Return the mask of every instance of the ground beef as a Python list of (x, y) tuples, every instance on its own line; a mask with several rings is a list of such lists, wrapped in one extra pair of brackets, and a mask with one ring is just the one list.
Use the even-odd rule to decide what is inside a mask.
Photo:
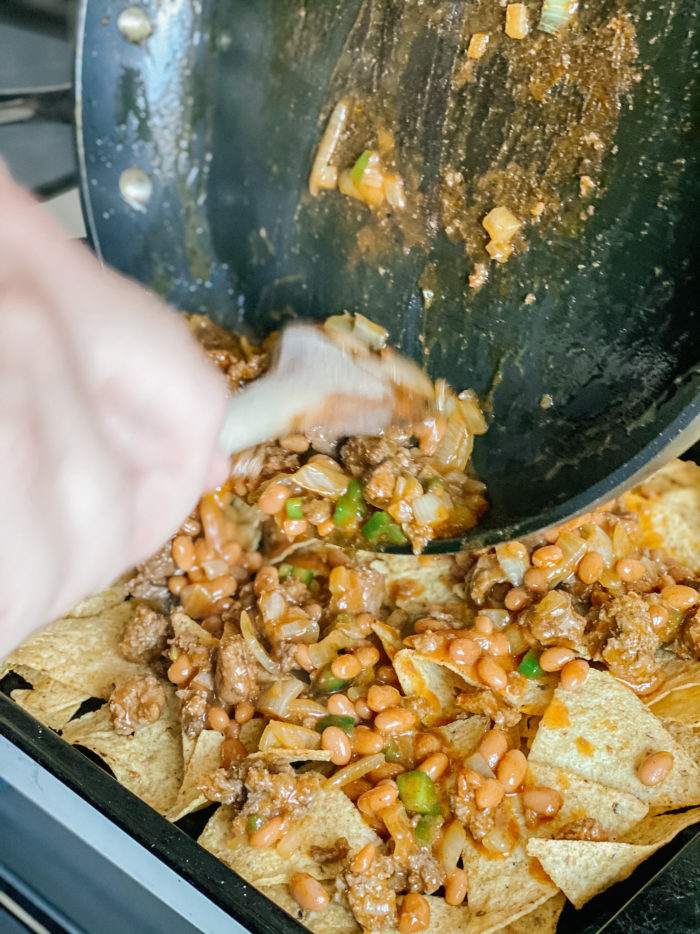
[(245, 803), (233, 823), (234, 834), (244, 833), (247, 816), (256, 815), (264, 822), (276, 815), (290, 816), (293, 821), (303, 818), (312, 807), (322, 783), (322, 776), (316, 772), (298, 774), (285, 762), (281, 760), (273, 765), (254, 759), (248, 765), (248, 770), (244, 780)]
[(628, 593), (607, 603), (601, 608), (599, 621), (608, 631), (609, 635), (600, 654), (612, 674), (642, 692), (647, 692), (663, 683), (664, 672), (654, 659), (654, 655), (660, 643), (659, 635), (654, 631), (647, 602), (640, 595)]
[(680, 654), (684, 656), (689, 655), (694, 658), (700, 660), (700, 610), (693, 616), (688, 618), (683, 624), (680, 630), (676, 646)]
[(392, 461), (386, 461), (381, 464), (372, 470), (365, 484), (364, 489), (365, 496), (371, 501), (376, 501), (380, 503), (385, 503), (389, 501), (393, 493), (397, 477), (395, 466)]
[(498, 808), (487, 808), (483, 810), (474, 809), (467, 824), (467, 828), (475, 840), (481, 840), (495, 827), (498, 813)]
[(500, 729), (508, 729), (518, 723), (522, 716), (518, 710), (510, 705), (489, 688), (474, 688), (459, 695), (457, 699), (459, 706), (467, 712), (481, 714), (490, 718)]
[(472, 599), (478, 607), (483, 605), (487, 595), (492, 588), (498, 584), (508, 583), (508, 578), (499, 563), (494, 553), (488, 553), (480, 556), (468, 575), (468, 589)]
[(349, 850), (349, 845), (346, 837), (339, 837), (330, 845), (325, 847), (315, 846), (311, 846), (309, 851), (311, 856), (314, 861), (322, 865), (330, 863), (340, 862), (347, 857)]
[(344, 443), (339, 452), (340, 460), (344, 467), (354, 476), (362, 476), (368, 471), (384, 462), (390, 462), (393, 470), (396, 475), (402, 472), (414, 474), (417, 470), (417, 466), (413, 461), (407, 448), (381, 437), (356, 436), (351, 438)]
[(546, 603), (547, 609), (543, 610), (540, 605), (530, 608), (524, 615), (523, 621), (532, 634), (543, 646), (564, 645), (575, 649), (582, 646), (587, 623), (586, 619), (574, 610), (571, 595), (563, 590), (551, 591), (547, 598)]
[(396, 928), (398, 921), (396, 907), (396, 892), (387, 886), (386, 882), (378, 878), (374, 874), (366, 875), (347, 873), (343, 882), (347, 888), (345, 893), (351, 909), (358, 923), (364, 931), (375, 932)]
[(330, 518), (332, 513), (331, 501), (324, 499), (314, 499), (303, 503), (303, 514), (306, 519), (315, 525), (320, 524)]
[(181, 702), (180, 710), (183, 730), (189, 737), (197, 737), (206, 726), (206, 720), (207, 710), (213, 697), (209, 692), (190, 688), (186, 688), (176, 692)]
[(408, 856), (408, 873), (407, 886), (409, 891), (432, 894), (444, 884), (446, 874), (442, 866), (427, 848), (422, 848)]
[(257, 681), (258, 667), (244, 639), (229, 626), (225, 630), (220, 642), (214, 677), (214, 686), (216, 693), (222, 702), (227, 705), (234, 705), (244, 701), (252, 701), (257, 697), (259, 690)]
[(255, 379), (267, 370), (270, 362), (268, 353), (252, 345), (244, 338), (240, 338), (216, 324), (203, 315), (189, 315), (188, 320), (189, 329), (210, 358), (227, 377), (231, 389), (236, 390), (245, 382)]
[(137, 567), (135, 576), (129, 583), (129, 592), (132, 596), (141, 600), (160, 612), (167, 613), (172, 605), (172, 596), (167, 586), (168, 578), (176, 573), (177, 569), (172, 558), (171, 542), (167, 542), (156, 554)]
[(556, 839), (563, 840), (579, 840), (597, 842), (609, 840), (600, 824), (595, 818), (581, 818), (567, 823), (560, 831), (557, 835)]
[(154, 676), (150, 675), (144, 678), (131, 678), (115, 688), (109, 700), (109, 709), (115, 732), (121, 735), (129, 735), (156, 722), (159, 718), (166, 701), (164, 689)]
[(119, 647), (122, 654), (128, 661), (148, 663), (153, 660), (162, 653), (165, 647), (170, 626), (168, 618), (145, 605), (139, 603), (125, 626), (123, 636)]
[(213, 772), (201, 777), (198, 783), (198, 788), (209, 801), (214, 802), (237, 805), (241, 803), (244, 797), (244, 785), (238, 764), (229, 769), (220, 768)]

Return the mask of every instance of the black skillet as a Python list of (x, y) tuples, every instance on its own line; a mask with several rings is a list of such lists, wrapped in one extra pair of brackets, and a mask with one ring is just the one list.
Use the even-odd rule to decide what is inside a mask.
[[(699, 166), (698, 130), (697, 9), (689, 0), (633, 0), (632, 17), (637, 27), (640, 79), (623, 101), (615, 144), (603, 165), (604, 195), (581, 231), (532, 233), (529, 250), (492, 271), (489, 282), (476, 294), (465, 285), (472, 266), (463, 249), (438, 233), (429, 245), (392, 249), (381, 258), (359, 259), (354, 246), (365, 208), (333, 192), (311, 202), (306, 186), (310, 165), (330, 109), (347, 87), (367, 96), (386, 92), (386, 70), (392, 68), (399, 144), (422, 170), (422, 189), (435, 194), (451, 74), (459, 42), (464, 4), (441, 3), (439, 23), (412, 29), (406, 46), (405, 0), (330, 3), (326, 0), (204, 0), (200, 3), (147, 0), (136, 11), (112, 0), (84, 1), (77, 72), (77, 120), (84, 206), (92, 245), (106, 261), (156, 289), (181, 309), (203, 312), (234, 328), (264, 333), (294, 315), (320, 318), (343, 309), (362, 312), (387, 327), (395, 344), (457, 388), (474, 387), (493, 415), (490, 430), (477, 444), (473, 463), (487, 481), (492, 507), (470, 540), (475, 544), (527, 534), (605, 499), (649, 468), (692, 444), (700, 432), (697, 271)], [(496, 55), (466, 92), (463, 117), (451, 139), (468, 143), (463, 172), (505, 137), (510, 113), (499, 97), (499, 63)], [(435, 270), (435, 298), (429, 308), (418, 282), (429, 261)], [(580, 16), (610, 16), (615, 6), (583, 3)], [(434, 550), (452, 551), (461, 543), (449, 540)]]

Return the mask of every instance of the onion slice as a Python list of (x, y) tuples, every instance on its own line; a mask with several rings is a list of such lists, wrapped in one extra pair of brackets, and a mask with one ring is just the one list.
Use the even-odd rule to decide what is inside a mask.
[(385, 763), (385, 758), (383, 753), (377, 753), (357, 760), (342, 768), (327, 779), (324, 784), (325, 789), (339, 788), (346, 784), (359, 778), (376, 768)]
[(245, 611), (241, 611), (240, 624), (241, 633), (248, 646), (258, 662), (268, 672), (278, 678), (284, 677), (280, 668), (267, 652), (259, 641), (255, 632), (250, 615)]

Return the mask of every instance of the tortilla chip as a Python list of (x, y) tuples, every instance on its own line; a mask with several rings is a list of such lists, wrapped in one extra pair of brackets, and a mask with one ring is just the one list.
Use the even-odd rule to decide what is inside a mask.
[[(575, 692), (558, 688), (541, 721), (530, 751), (530, 760), (566, 768), (582, 777), (634, 795), (650, 805), (677, 808), (700, 803), (700, 768), (635, 694), (606, 672), (591, 669), (583, 685)], [(674, 757), (674, 768), (663, 783), (649, 788), (638, 780), (636, 772), (639, 765), (648, 754), (662, 750), (670, 751)]]
[(674, 652), (661, 649), (655, 653), (655, 661), (664, 671), (664, 682), (657, 690), (643, 698), (644, 702), (653, 709), (659, 701), (679, 690), (684, 690), (693, 686), (700, 686), (700, 661), (689, 658), (682, 658)]
[[(349, 908), (332, 901), (324, 911), (319, 913), (303, 910), (291, 896), (286, 885), (275, 885), (273, 886), (259, 886), (261, 892), (295, 919), (308, 928), (315, 934), (360, 934), (361, 929)], [(333, 896), (333, 886), (328, 886), (329, 895)]]
[(130, 736), (123, 736), (114, 732), (107, 705), (70, 722), (63, 729), (62, 736), (69, 743), (90, 749), (104, 760), (120, 783), (162, 814), (166, 814), (175, 803), (182, 783), (184, 770), (178, 702), (172, 685), (162, 682), (166, 695), (166, 704), (158, 721)]
[(676, 722), (691, 727), (700, 726), (700, 685), (693, 685), (689, 687), (677, 689), (649, 705), (651, 711), (661, 719)]
[(665, 814), (650, 814), (638, 825), (630, 829), (622, 839), (622, 842), (640, 845), (662, 846), (669, 842), (679, 833), (688, 827), (700, 822), (700, 806), (683, 811)]
[(556, 934), (559, 917), (567, 900), (562, 893), (559, 893), (542, 904), (533, 911), (502, 928), (502, 934)]
[(196, 739), (194, 747), (185, 767), (182, 783), (174, 803), (165, 817), (172, 822), (176, 822), (188, 814), (207, 806), (210, 802), (197, 787), (202, 776), (215, 771), (220, 765), (220, 748), (224, 738), (221, 732), (210, 730), (203, 730)]
[(192, 619), (183, 612), (179, 611), (173, 611), (171, 618), (172, 626), (175, 637), (182, 636), (188, 636), (194, 639), (201, 645), (208, 647), (215, 647), (219, 645), (219, 639), (212, 635), (199, 624)]
[(642, 545), (652, 548), (661, 547), (680, 563), (696, 572), (700, 571), (700, 467), (689, 461), (674, 460), (652, 476), (644, 485), (656, 492), (651, 497), (643, 496), (636, 490), (622, 497), (626, 506), (639, 514), (644, 535)]
[(258, 751), (261, 737), (264, 731), (266, 723), (264, 719), (258, 717), (252, 719), (241, 725), (239, 739), (250, 754)]
[(152, 672), (147, 665), (128, 661), (122, 656), (119, 647), (125, 625), (134, 610), (129, 601), (112, 607), (96, 616), (61, 618), (33, 635), (13, 652), (8, 660), (11, 666), (26, 665), (88, 696), (108, 699), (115, 685), (134, 677), (144, 677)]
[(558, 676), (545, 673), (539, 678), (529, 678), (518, 676), (517, 681), (512, 675), (505, 693), (508, 701), (526, 715), (542, 716), (546, 708), (550, 703), (559, 680)]
[(583, 778), (565, 769), (550, 766), (529, 760), (526, 784), (544, 786), (556, 789), (561, 793), (564, 804), (554, 819), (545, 822), (532, 833), (536, 836), (555, 837), (563, 827), (573, 821), (588, 817), (596, 819), (607, 837), (617, 839), (639, 824), (649, 811), (648, 805), (635, 796)]
[(437, 727), (434, 732), (442, 736), (449, 745), (451, 752), (463, 760), (467, 759), (476, 749), (485, 733), (491, 726), (491, 722), (489, 718), (479, 715), (471, 715), (464, 719), (456, 720), (443, 726)]
[[(470, 912), (466, 904), (459, 906), (449, 906), (443, 898), (427, 895), (423, 895), (430, 908), (430, 923), (423, 934), (448, 934), (467, 930)], [(399, 934), (394, 928), (390, 934)]]
[(677, 742), (696, 764), (700, 765), (700, 727), (685, 724), (670, 720), (662, 720), (664, 726)]
[(82, 600), (67, 613), (65, 617), (76, 618), (98, 615), (110, 608), (124, 602), (127, 598), (129, 591), (129, 583), (133, 576), (133, 570), (129, 572), (119, 578), (108, 587), (89, 596)]
[(319, 880), (332, 879), (337, 873), (337, 864), (318, 864), (309, 853), (311, 846), (329, 847), (340, 837), (347, 839), (350, 857), (369, 842), (379, 844), (379, 838), (362, 819), (355, 806), (342, 791), (321, 789), (319, 791), (311, 811), (303, 818), (304, 840), (301, 848), (289, 859), (282, 858), (274, 848), (258, 849), (251, 846), (245, 837), (232, 837), (230, 823), (236, 812), (231, 806), (221, 806), (210, 818), (198, 842), (241, 876), (256, 886), (285, 884), (295, 872), (306, 871)]
[[(375, 554), (367, 552), (358, 552), (358, 558), (370, 564), (371, 568), (384, 574), (387, 592), (392, 595), (392, 603), (412, 615), (424, 614), (430, 606), (460, 602), (454, 590), (455, 581), (451, 572), (453, 560), (450, 555), (427, 555), (423, 556), (386, 554), (379, 558)], [(415, 586), (406, 586), (409, 581)]]
[[(503, 806), (508, 816), (507, 827), (517, 835), (517, 840), (509, 856), (502, 858), (494, 858), (468, 836), (463, 852), (463, 865), (469, 881), (469, 904), (473, 915), (489, 923), (488, 930), (498, 929), (490, 926), (492, 918), (483, 916), (498, 912), (502, 926), (533, 910), (556, 894), (557, 888), (542, 872), (533, 872), (530, 858), (526, 851), (526, 842), (531, 833), (526, 826), (521, 800), (517, 795), (505, 799)], [(474, 933), (484, 930), (479, 926)]]
[(372, 625), (372, 629), (378, 637), (390, 661), (393, 660), (397, 653), (403, 649), (403, 642), (399, 633), (394, 627), (382, 622), (376, 621)]
[(33, 685), (31, 689), (17, 689), (11, 692), (12, 700), (46, 726), (59, 731), (74, 715), (82, 704), (90, 695), (76, 690), (38, 671), (20, 665), (19, 674)]
[(463, 678), (452, 671), (446, 666), (427, 659), (417, 651), (410, 649), (403, 649), (393, 658), (393, 665), (404, 693), (408, 696), (414, 695), (422, 698), (425, 703), (425, 709), (421, 714), (421, 719), (424, 724), (431, 725), (449, 720), (462, 711), (456, 703), (456, 697), (465, 690), (467, 683)]

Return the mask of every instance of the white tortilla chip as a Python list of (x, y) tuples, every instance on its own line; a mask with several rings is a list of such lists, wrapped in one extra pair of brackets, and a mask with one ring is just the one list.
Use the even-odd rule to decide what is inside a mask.
[(220, 748), (224, 738), (221, 732), (210, 730), (202, 730), (196, 740), (191, 754), (186, 764), (183, 779), (175, 801), (165, 817), (172, 822), (176, 822), (188, 814), (207, 806), (210, 802), (198, 788), (198, 783), (203, 776), (216, 770), (220, 765)]
[(463, 760), (467, 759), (476, 749), (486, 731), (490, 729), (491, 723), (489, 718), (479, 715), (471, 715), (464, 719), (456, 720), (443, 726), (435, 728), (434, 732), (442, 736), (449, 745), (451, 751)]
[[(384, 574), (387, 592), (395, 596), (392, 603), (413, 616), (425, 612), (430, 606), (461, 602), (453, 589), (455, 582), (451, 572), (453, 560), (450, 555), (427, 555), (423, 556), (383, 554), (379, 559), (376, 554), (359, 551), (358, 559), (371, 564), (371, 568)], [(415, 582), (416, 586), (405, 587), (406, 581)]]
[(426, 708), (421, 713), (421, 721), (427, 725), (443, 723), (453, 718), (461, 709), (456, 703), (456, 697), (465, 690), (468, 685), (466, 681), (447, 667), (427, 659), (417, 651), (410, 649), (403, 649), (393, 658), (393, 665), (404, 693), (408, 696), (417, 695), (423, 699)]
[[(650, 805), (676, 808), (700, 803), (700, 769), (638, 697), (628, 688), (617, 681), (609, 673), (591, 669), (583, 685), (573, 692), (559, 687), (541, 721), (530, 751), (530, 760), (565, 768), (583, 777), (634, 795)], [(674, 755), (674, 768), (662, 783), (654, 787), (645, 786), (637, 777), (637, 768), (650, 753), (665, 750)]]
[(559, 917), (566, 902), (565, 896), (561, 892), (542, 904), (533, 911), (510, 923), (502, 929), (502, 934), (556, 934)]
[(59, 731), (74, 715), (82, 704), (90, 695), (76, 690), (40, 672), (21, 666), (20, 675), (32, 684), (32, 689), (17, 689), (11, 692), (12, 700), (46, 726)]
[(106, 610), (125, 601), (129, 592), (129, 583), (133, 576), (133, 571), (129, 571), (104, 589), (86, 597), (75, 606), (65, 615), (74, 618), (99, 615)]
[(183, 761), (180, 723), (177, 701), (172, 684), (163, 683), (167, 701), (158, 721), (130, 736), (115, 734), (107, 705), (68, 723), (61, 734), (69, 743), (90, 749), (104, 760), (120, 783), (162, 814), (166, 814), (174, 804), (183, 780)]

